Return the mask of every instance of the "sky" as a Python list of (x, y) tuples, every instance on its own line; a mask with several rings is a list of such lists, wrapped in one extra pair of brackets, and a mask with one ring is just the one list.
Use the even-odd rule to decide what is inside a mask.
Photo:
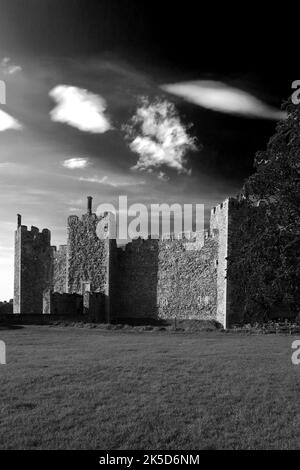
[(264, 149), (279, 120), (285, 117), (280, 109), (282, 101), (290, 95), (292, 82), (300, 77), (296, 73), (296, 29), (291, 26), (288, 35), (282, 21), (283, 11), (272, 10), (264, 13), (252, 1), (251, 8), (209, 7), (205, 2), (147, 2), (130, 0), (25, 0), (0, 0), (0, 80), (5, 83), (6, 101), (0, 103), (0, 301), (13, 296), (13, 248), (17, 213), (22, 214), (23, 225), (51, 229), (53, 245), (66, 243), (66, 217), (86, 212), (86, 195), (94, 196), (94, 207), (104, 202), (117, 204), (118, 195), (127, 195), (130, 203), (204, 203), (207, 211), (228, 196), (237, 194), (244, 181), (252, 172), (255, 152)]

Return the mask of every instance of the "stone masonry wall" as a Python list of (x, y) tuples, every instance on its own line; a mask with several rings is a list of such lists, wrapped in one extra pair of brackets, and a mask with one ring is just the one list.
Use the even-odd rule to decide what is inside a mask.
[(14, 287), (13, 308), (13, 312), (17, 314), (21, 314), (21, 227), (17, 227), (19, 228), (15, 231), (14, 254)]
[(67, 318), (69, 317), (83, 315), (83, 296), (76, 294), (69, 294), (65, 293), (61, 294), (57, 292), (54, 292), (49, 289), (44, 291), (43, 298), (43, 314), (47, 314), (64, 316)]
[(101, 293), (96, 293), (86, 292), (83, 297), (83, 314), (87, 317), (89, 321), (96, 322), (106, 322), (105, 307), (105, 295)]
[(229, 201), (228, 199), (221, 204), (215, 207), (211, 210), (210, 223), (210, 230), (211, 234), (218, 233), (218, 255), (217, 278), (217, 320), (226, 327), (227, 297), (227, 283), (226, 279), (227, 269), (228, 243), (228, 217)]
[(217, 320), (217, 268), (216, 264), (217, 252), (217, 239), (207, 238), (201, 248), (195, 247), (191, 249), (192, 242), (185, 242), (180, 240), (166, 241), (161, 241), (160, 245), (158, 266), (159, 266), (158, 274), (157, 297), (160, 318), (196, 319), (207, 320)]
[(126, 245), (125, 251), (118, 249), (117, 268), (116, 270), (118, 279), (115, 298), (116, 302), (114, 306), (114, 315), (118, 317), (129, 318), (158, 318), (157, 293), (158, 271), (158, 260), (159, 240), (148, 240), (138, 239)]
[(218, 237), (219, 241), (218, 248), (217, 290), (218, 294), (217, 299), (217, 317), (219, 322), (223, 324), (224, 328), (230, 326), (231, 321), (233, 300), (230, 295), (231, 291), (230, 286), (230, 280), (227, 275), (228, 257), (233, 254), (232, 250), (231, 235), (235, 227), (238, 222), (235, 216), (236, 210), (238, 206), (238, 201), (234, 198), (228, 198), (222, 203), (211, 210), (210, 227), (211, 233), (218, 232)]
[(66, 288), (67, 288), (66, 284), (67, 252), (67, 245), (60, 245), (58, 250), (56, 250), (56, 247), (53, 247), (53, 288), (54, 292), (62, 293), (66, 292)]
[(13, 314), (13, 302), (11, 301), (7, 302), (5, 300), (4, 302), (0, 302), (0, 316), (2, 315)]
[(217, 238), (208, 238), (202, 247), (192, 241), (182, 240), (135, 240), (126, 247), (125, 251), (120, 250), (118, 259), (119, 265), (118, 299), (119, 299), (116, 315), (119, 317), (130, 318), (168, 319), (172, 318), (185, 319), (204, 319), (217, 320), (217, 266), (216, 262), (217, 254)]
[(53, 266), (53, 251), (50, 245), (50, 241), (51, 235), (49, 230), (45, 229), (40, 233), (37, 227), (32, 227), (28, 231), (26, 226), (20, 226), (15, 233), (15, 276), (14, 299), (14, 313), (22, 313), (26, 314), (33, 313), (42, 313), (43, 305), (43, 291), (52, 286)]
[(84, 294), (85, 291), (98, 292), (108, 295), (109, 285), (109, 253), (110, 241), (108, 238), (104, 239), (99, 239), (97, 235), (97, 226), (99, 222), (104, 220), (105, 216), (97, 217), (97, 214), (84, 214), (80, 220), (77, 216), (70, 216), (68, 219), (68, 237), (67, 260), (67, 291), (70, 293)]

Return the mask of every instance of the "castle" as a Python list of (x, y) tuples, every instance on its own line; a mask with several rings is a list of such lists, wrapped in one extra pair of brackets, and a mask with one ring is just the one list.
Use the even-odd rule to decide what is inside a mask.
[(233, 314), (230, 292), (230, 279), (226, 277), (227, 259), (231, 250), (230, 235), (234, 218), (232, 218), (237, 202), (234, 198), (229, 198), (211, 210), (209, 230), (200, 235), (195, 232), (189, 239), (184, 236), (158, 239), (136, 239), (127, 244), (125, 248), (119, 247), (113, 235), (116, 231), (114, 215), (107, 212), (99, 216), (92, 212), (92, 198), (88, 197), (86, 214), (80, 217), (73, 215), (68, 218), (67, 226), (68, 236), (66, 245), (62, 245), (57, 248), (51, 245), (51, 234), (48, 229), (28, 228), (21, 223), (21, 216), (18, 215), (15, 239), (14, 314), (73, 314), (89, 313), (96, 321), (113, 321), (129, 319), (192, 319), (215, 320), (226, 328), (236, 319)]

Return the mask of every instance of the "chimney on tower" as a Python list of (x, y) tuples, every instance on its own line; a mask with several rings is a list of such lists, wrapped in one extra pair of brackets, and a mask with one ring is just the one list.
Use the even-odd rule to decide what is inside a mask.
[(19, 214), (17, 214), (17, 228), (21, 227), (21, 215)]
[(90, 216), (92, 213), (92, 199), (94, 199), (90, 196), (88, 196), (87, 199), (87, 212)]

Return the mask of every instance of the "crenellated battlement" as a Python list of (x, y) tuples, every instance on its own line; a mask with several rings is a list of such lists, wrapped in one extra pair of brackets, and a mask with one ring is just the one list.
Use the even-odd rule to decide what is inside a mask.
[(40, 229), (32, 225), (30, 229), (27, 228), (29, 227), (25, 225), (21, 225), (17, 227), (17, 232), (16, 230), (17, 235), (21, 234), (23, 239), (30, 240), (33, 242), (36, 241), (48, 243), (50, 244), (51, 236), (51, 232), (50, 230), (45, 228), (40, 231)]
[(213, 207), (210, 212), (211, 217), (217, 216), (225, 212), (225, 213), (228, 211), (229, 207), (237, 207), (239, 204), (240, 203), (238, 199), (233, 197), (230, 197), (226, 199), (221, 203)]

